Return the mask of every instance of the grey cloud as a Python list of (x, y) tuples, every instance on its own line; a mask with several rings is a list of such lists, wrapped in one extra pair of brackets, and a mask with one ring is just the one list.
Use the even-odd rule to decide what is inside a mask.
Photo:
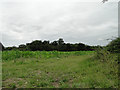
[(2, 27), (3, 39), (3, 43), (7, 46), (18, 45), (22, 43), (26, 43), (36, 39), (47, 40), (53, 41), (61, 37), (67, 42), (75, 43), (78, 42), (83, 42), (90, 45), (105, 45), (109, 42), (106, 39), (117, 35), (117, 9), (116, 4), (118, 3), (106, 4), (102, 5), (98, 3), (89, 3), (85, 4), (81, 3), (71, 3), (68, 5), (65, 4), (62, 8), (62, 6), (56, 9), (53, 7), (49, 9), (51, 5), (50, 4), (49, 8), (44, 6), (38, 6), (34, 7), (34, 5), (31, 7), (35, 8), (33, 9), (28, 5), (27, 7), (25, 3), (16, 3), (18, 4), (12, 3), (4, 3), (5, 6), (2, 6), (3, 11), (2, 14), (3, 18), (2, 19), (2, 23), (3, 29)]

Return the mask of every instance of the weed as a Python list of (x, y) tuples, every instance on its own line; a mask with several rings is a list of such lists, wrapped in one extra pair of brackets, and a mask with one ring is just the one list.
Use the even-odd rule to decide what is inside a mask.
[[(117, 60), (117, 57), (114, 53), (113, 55), (109, 57), (101, 54), (99, 57), (99, 58), (100, 59), (91, 57), (91, 56), (96, 55), (94, 52), (85, 51), (69, 52), (65, 52), (49, 51), (51, 52), (43, 51), (44, 52), (36, 51), (35, 52), (29, 51), (3, 51), (3, 62), (1, 63), (4, 63), (2, 67), (2, 86), (6, 88), (7, 87), (14, 87), (21, 88), (19, 87), (30, 88), (37, 88), (35, 87), (44, 88), (54, 88), (52, 87), (61, 88), (59, 87), (66, 88), (72, 87), (79, 88), (117, 88), (118, 86), (118, 77), (117, 72), (118, 72), (116, 60)], [(105, 59), (101, 56), (107, 57), (107, 59)], [(104, 53), (107, 51), (101, 51), (99, 53), (105, 52)], [(103, 60), (101, 63), (101, 59), (104, 59), (104, 63)], [(16, 61), (14, 64), (13, 60), (17, 60)], [(105, 54), (108, 55), (112, 55), (110, 54)], [(15, 55), (18, 54), (20, 55)], [(10, 59), (9, 57), (10, 55)]]

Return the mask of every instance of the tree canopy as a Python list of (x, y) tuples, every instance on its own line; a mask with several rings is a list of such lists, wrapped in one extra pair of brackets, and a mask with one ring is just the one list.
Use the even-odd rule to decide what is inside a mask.
[(24, 44), (26, 45), (22, 44), (17, 47), (13, 46), (14, 47), (6, 47), (5, 50), (16, 50), (27, 51), (25, 50), (32, 51), (88, 51), (95, 50), (93, 49), (97, 47), (93, 46), (86, 45), (82, 43), (77, 43), (73, 44), (69, 43), (65, 43), (63, 39), (61, 38), (60, 37), (57, 41), (53, 41), (53, 42), (48, 41), (44, 40), (46, 41), (37, 40), (33, 41), (30, 43), (28, 43)]

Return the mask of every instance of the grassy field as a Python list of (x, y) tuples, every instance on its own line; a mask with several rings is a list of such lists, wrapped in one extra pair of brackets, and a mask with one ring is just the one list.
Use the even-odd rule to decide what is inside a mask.
[[(2, 55), (2, 87), (5, 88), (37, 88), (71, 88), (116, 88), (118, 87), (118, 83), (117, 68), (115, 63), (114, 66), (112, 61), (108, 62), (102, 62), (101, 61), (94, 58), (95, 51), (87, 51), (67, 52), (62, 52), (52, 51), (48, 52), (44, 51), (34, 51), (36, 52), (28, 51), (4, 51)], [(114, 55), (113, 57), (116, 58), (118, 58)]]

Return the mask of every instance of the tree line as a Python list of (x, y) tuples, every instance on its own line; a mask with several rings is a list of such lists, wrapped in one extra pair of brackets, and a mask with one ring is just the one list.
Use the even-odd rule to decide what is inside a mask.
[(14, 50), (29, 51), (92, 51), (99, 47), (102, 47), (100, 46), (92, 46), (86, 45), (82, 43), (77, 43), (73, 44), (69, 43), (65, 43), (63, 39), (61, 38), (60, 38), (56, 41), (54, 41), (52, 42), (44, 40), (45, 41), (37, 40), (33, 41), (30, 43), (22, 44), (17, 47), (16, 46), (10, 47), (5, 47), (1, 44), (3, 46), (0, 46), (4, 49), (2, 50)]

